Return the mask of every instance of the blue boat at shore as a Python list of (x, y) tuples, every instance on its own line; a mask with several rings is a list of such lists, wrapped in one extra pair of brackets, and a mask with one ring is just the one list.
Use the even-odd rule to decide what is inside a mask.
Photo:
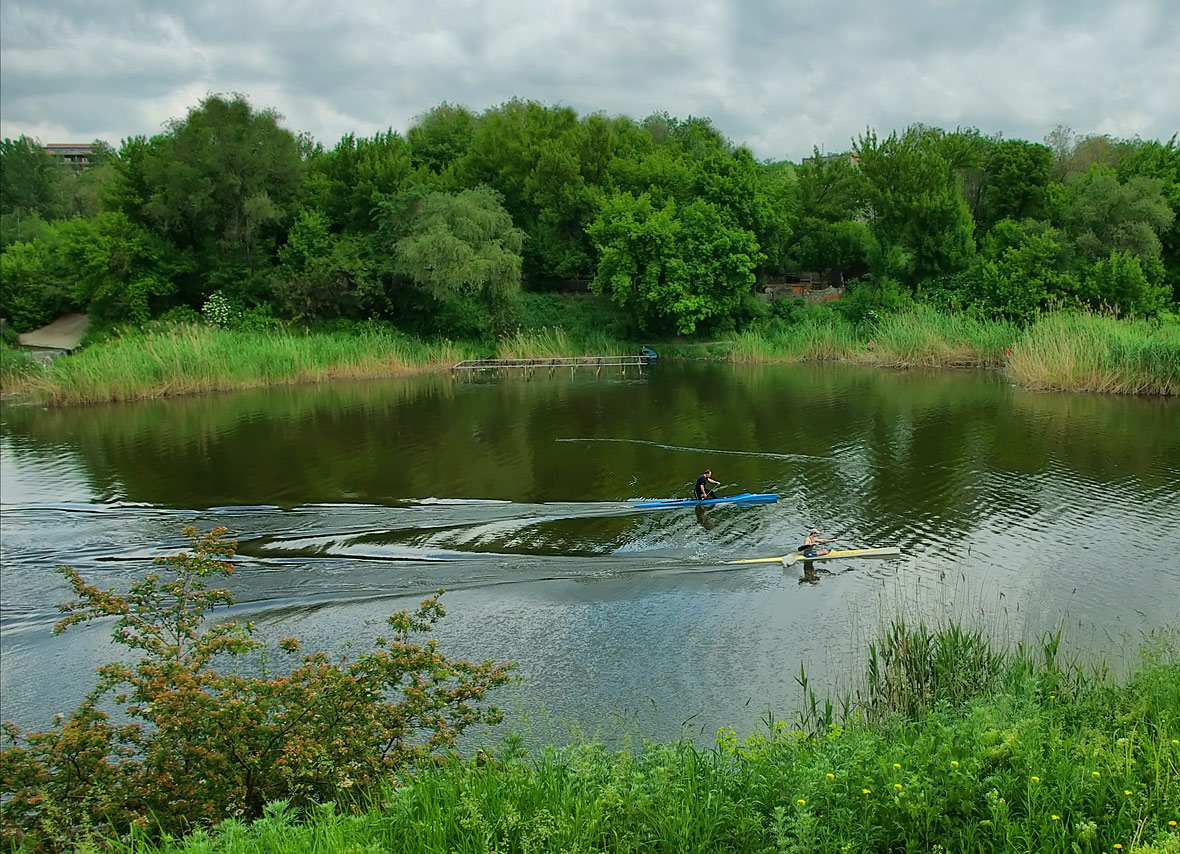
[(778, 500), (778, 495), (773, 493), (750, 493), (746, 492), (729, 496), (709, 498), (701, 500), (687, 499), (643, 500), (634, 502), (633, 506), (637, 509), (670, 509), (682, 507), (688, 507), (707, 506), (723, 504), (764, 504), (773, 503)]

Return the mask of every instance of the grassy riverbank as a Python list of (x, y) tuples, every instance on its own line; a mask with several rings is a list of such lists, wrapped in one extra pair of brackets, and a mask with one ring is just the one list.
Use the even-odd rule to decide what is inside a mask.
[(594, 743), (530, 754), (507, 747), (497, 754), (423, 771), (369, 798), (357, 815), (327, 805), (309, 815), (298, 815), (278, 804), (252, 826), (230, 821), (180, 840), (116, 845), (126, 852), (273, 852), (476, 852), (499, 851), (854, 852), (903, 851), (1180, 852), (1180, 660), (1166, 644), (1147, 651), (1137, 669), (1120, 683), (1057, 661), (1054, 636), (1035, 647), (1001, 653), (980, 635), (952, 625), (935, 632), (895, 624), (871, 649), (865, 685), (853, 712), (837, 722), (818, 705), (799, 719), (807, 731), (778, 726), (743, 741), (723, 730), (714, 749), (704, 751), (686, 742), (644, 745), (635, 751), (610, 751)]
[(710, 353), (737, 362), (848, 361), (894, 368), (929, 367), (986, 367), (1000, 370), (1013, 384), (1035, 389), (1174, 396), (1180, 393), (1180, 325), (1111, 317), (1086, 313), (1047, 314), (1025, 329), (1005, 322), (984, 321), (961, 315), (946, 315), (918, 305), (913, 310), (888, 316), (860, 331), (834, 317), (811, 323), (769, 327), (766, 331), (741, 333), (711, 346)]
[[(537, 327), (520, 330), (492, 345), (416, 339), (380, 326), (336, 332), (226, 330), (191, 323), (111, 336), (41, 370), (24, 355), (5, 348), (0, 357), (0, 383), (5, 391), (52, 405), (140, 399), (274, 385), (394, 376), (417, 371), (442, 370), (458, 361), (482, 355), (512, 358), (635, 352), (640, 344), (619, 338), (617, 330), (586, 322), (574, 301), (565, 302), (568, 324)], [(738, 362), (847, 361), (893, 368), (981, 367), (999, 370), (1013, 383), (1028, 388), (1174, 396), (1180, 393), (1180, 325), (1075, 313), (1045, 315), (1027, 328), (944, 313), (919, 305), (858, 326), (824, 305), (803, 310), (789, 322), (775, 318), (755, 329), (722, 337), (705, 345), (648, 341), (666, 358), (717, 358)]]
[[(71, 357), (59, 359), (44, 369), (34, 369), (24, 354), (5, 351), (2, 375), (4, 391), (24, 395), (51, 406), (141, 399), (279, 385), (388, 377), (423, 371), (444, 370), (461, 360), (490, 354), (475, 344), (414, 339), (383, 328), (347, 332), (237, 331), (188, 324), (114, 336), (90, 345)], [(618, 352), (622, 346), (606, 339), (572, 343), (560, 329), (543, 329), (505, 337), (491, 354), (503, 358), (538, 358), (582, 352)]]

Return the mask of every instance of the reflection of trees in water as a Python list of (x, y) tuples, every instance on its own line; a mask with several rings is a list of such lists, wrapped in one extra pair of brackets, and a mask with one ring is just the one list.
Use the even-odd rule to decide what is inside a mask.
[[(602, 500), (680, 495), (695, 473), (708, 464), (745, 489), (793, 494), (804, 516), (816, 509), (871, 521), (882, 536), (906, 530), (919, 519), (929, 533), (951, 536), (971, 527), (988, 511), (986, 490), (1003, 488), (1005, 503), (1035, 515), (1044, 500), (1044, 482), (1027, 476), (1052, 472), (1067, 484), (1071, 471), (1091, 479), (1117, 478), (1122, 491), (1174, 481), (1180, 468), (1180, 404), (1170, 401), (1016, 392), (992, 374), (980, 371), (903, 372), (817, 364), (761, 366), (693, 363), (664, 363), (640, 380), (595, 378), (587, 373), (457, 384), (449, 375), (422, 375), (399, 380), (315, 385), (96, 407), (51, 409), (6, 407), (3, 431), (18, 453), (79, 457), (100, 495), (118, 489), (128, 500), (174, 505), (323, 501), (382, 502), (400, 497), (498, 498), (521, 501)], [(612, 443), (559, 443), (558, 438), (613, 438)], [(714, 521), (698, 514), (702, 528)]]

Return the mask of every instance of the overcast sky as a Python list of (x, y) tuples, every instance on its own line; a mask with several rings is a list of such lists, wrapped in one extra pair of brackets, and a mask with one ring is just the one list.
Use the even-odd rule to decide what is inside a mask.
[(1180, 129), (1180, 0), (714, 0), (441, 0), (186, 0), (1, 0), (0, 5), (0, 136), (27, 134), (47, 142), (82, 142), (156, 133), (210, 93), (243, 92), (256, 107), (274, 107), (292, 131), (306, 131), (330, 148), (346, 132), (367, 136), (390, 127), (404, 133), (416, 116), (445, 101), (480, 111), (514, 97), (637, 119), (662, 110), (679, 117), (706, 116), (732, 141), (749, 145), (758, 158), (799, 160), (817, 146), (825, 152), (843, 151), (868, 126), (882, 134), (918, 122), (949, 129), (961, 126), (1038, 142), (1058, 123), (1078, 133), (1165, 139)]

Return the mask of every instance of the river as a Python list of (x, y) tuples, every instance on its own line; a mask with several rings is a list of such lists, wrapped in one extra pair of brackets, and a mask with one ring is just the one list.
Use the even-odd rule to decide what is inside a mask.
[[(429, 375), (386, 381), (282, 388), (130, 404), (54, 409), (6, 404), (0, 415), (0, 715), (24, 727), (45, 727), (54, 712), (71, 710), (92, 683), (94, 668), (115, 656), (106, 624), (50, 635), (57, 605), (71, 594), (52, 567), (67, 563), (100, 587), (123, 587), (150, 568), (150, 557), (183, 547), (182, 527), (224, 525), (239, 543), (232, 614), (254, 621), (263, 637), (298, 636), (306, 648), (355, 655), (391, 610), (412, 606), (439, 587), (448, 613), (436, 635), (450, 655), (517, 661), (521, 681), (499, 695), (509, 727), (546, 740), (586, 736), (710, 740), (723, 724), (745, 734), (798, 709), (800, 667), (819, 688), (850, 688), (864, 646), (890, 617), (956, 618), (1012, 644), (1062, 626), (1071, 654), (1120, 666), (1152, 632), (1176, 630), (1180, 597), (1180, 401), (1021, 391), (988, 371), (895, 372), (841, 365), (738, 366), (690, 361), (658, 365), (642, 373), (580, 370), (483, 377)], [(844, 547), (900, 546), (900, 558), (832, 562), (808, 582), (778, 563), (734, 566), (727, 561), (789, 553), (812, 525)], [(777, 504), (638, 512), (629, 503), (637, 497), (685, 497), (705, 467), (731, 492), (777, 492)]]

